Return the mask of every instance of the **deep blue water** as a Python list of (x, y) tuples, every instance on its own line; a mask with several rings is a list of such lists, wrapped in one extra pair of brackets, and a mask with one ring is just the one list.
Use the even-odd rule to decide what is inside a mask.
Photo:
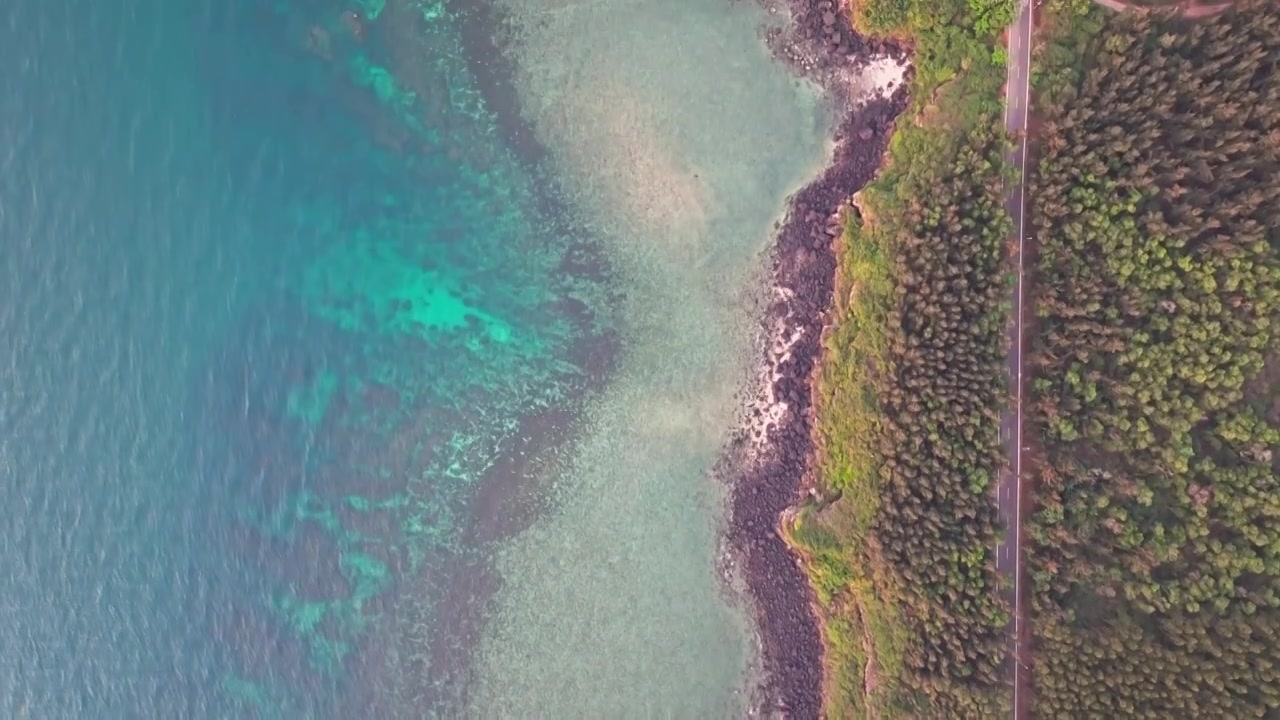
[(504, 142), (469, 70), (456, 19), (437, 1), (252, 0), (10, 0), (0, 7), (0, 592), (0, 716), (15, 718), (397, 717), (457, 707), (433, 617), (455, 566), (481, 551), (467, 543), (468, 503), (525, 416), (568, 402), (585, 383), (574, 359), (590, 340), (582, 322), (597, 286), (566, 271), (576, 249), (538, 196), (538, 184)]

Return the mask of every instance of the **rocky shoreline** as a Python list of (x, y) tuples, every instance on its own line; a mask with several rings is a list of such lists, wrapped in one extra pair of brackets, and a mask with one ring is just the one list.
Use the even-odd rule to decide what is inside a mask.
[(852, 29), (847, 11), (831, 0), (787, 0), (793, 20), (789, 27), (771, 32), (766, 38), (773, 53), (798, 73), (821, 84), (840, 107), (833, 160), (821, 175), (795, 195), (780, 227), (771, 260), (770, 277), (775, 294), (764, 320), (773, 346), (766, 370), (768, 384), (744, 423), (748, 428), (730, 454), (734, 456), (727, 540), (736, 572), (748, 588), (759, 625), (763, 679), (755, 704), (757, 713), (795, 718), (818, 718), (822, 709), (822, 643), (807, 575), (778, 532), (781, 516), (803, 499), (806, 488), (812, 488), (812, 379), (821, 354), (821, 339), (831, 306), (836, 268), (835, 245), (850, 198), (874, 177), (885, 154), (894, 123), (907, 105), (906, 81), (894, 89), (868, 88), (856, 82), (873, 62), (905, 63), (906, 51), (892, 42), (867, 40)]
[[(757, 401), (751, 404), (744, 433), (726, 455), (719, 472), (730, 482), (730, 508), (725, 537), (734, 580), (744, 581), (759, 626), (763, 682), (756, 689), (752, 709), (761, 714), (801, 718), (819, 718), (822, 705), (822, 645), (807, 577), (778, 532), (780, 516), (803, 499), (805, 489), (812, 486), (812, 415), (811, 380), (821, 352), (821, 336), (831, 304), (835, 275), (835, 240), (841, 229), (841, 216), (853, 194), (873, 178), (882, 160), (895, 120), (908, 103), (904, 88), (882, 93), (870, 92), (860, 81), (871, 63), (887, 60), (905, 62), (906, 52), (892, 42), (865, 39), (852, 29), (847, 12), (833, 0), (757, 0), (773, 13), (790, 15), (790, 23), (767, 31), (764, 39), (773, 55), (797, 74), (821, 85), (841, 112), (835, 123), (833, 159), (826, 169), (792, 198), (786, 217), (778, 228), (768, 276), (774, 295), (764, 316), (765, 334), (771, 346)], [(508, 58), (493, 43), (492, 30), (500, 25), (494, 4), (450, 1), (462, 8), (464, 35), (474, 58), (484, 58), (472, 66), (488, 103), (497, 109), (501, 130), (530, 168), (540, 167), (544, 154), (516, 108), (508, 85), (513, 72)]]

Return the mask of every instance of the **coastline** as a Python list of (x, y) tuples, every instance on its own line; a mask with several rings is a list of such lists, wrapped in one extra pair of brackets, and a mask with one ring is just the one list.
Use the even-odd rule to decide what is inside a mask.
[[(896, 119), (907, 109), (911, 72), (905, 50), (894, 41), (864, 38), (853, 29), (847, 9), (830, 0), (788, 0), (792, 19), (787, 28), (765, 37), (774, 56), (800, 76), (819, 84), (837, 108), (832, 159), (823, 171), (790, 199), (785, 217), (778, 229), (767, 275), (774, 296), (765, 314), (764, 382), (747, 411), (743, 431), (728, 450), (729, 516), (726, 532), (730, 564), (737, 567), (754, 608), (760, 646), (762, 679), (754, 691), (753, 712), (804, 718), (820, 718), (824, 707), (823, 632), (816, 611), (814, 592), (800, 558), (779, 532), (781, 520), (814, 489), (813, 380), (822, 352), (822, 341), (832, 305), (837, 263), (836, 248), (853, 195), (873, 179), (883, 164)], [(896, 65), (902, 74), (890, 85), (866, 88), (857, 83), (875, 61)]]
[[(761, 678), (749, 691), (753, 714), (784, 714), (789, 717), (819, 717), (824, 705), (823, 639), (810, 580), (799, 557), (780, 534), (780, 520), (814, 488), (812, 379), (818, 367), (835, 284), (837, 244), (852, 196), (879, 173), (897, 117), (906, 109), (912, 69), (903, 48), (892, 40), (864, 38), (853, 29), (847, 9), (834, 0), (759, 0), (769, 12), (791, 15), (784, 27), (767, 30), (763, 39), (773, 57), (797, 76), (818, 85), (835, 109), (829, 163), (788, 200), (784, 219), (777, 225), (762, 288), (771, 294), (761, 319), (764, 358), (754, 400), (744, 407), (744, 427), (727, 448), (716, 473), (728, 482), (724, 575), (733, 596), (745, 591), (756, 627)], [(510, 87), (513, 67), (492, 34), (503, 22), (495, 4), (452, 1), (466, 8), (458, 14), (482, 95), (495, 114), (500, 131), (527, 169), (539, 170), (547, 152), (534, 137)], [(473, 564), (461, 574), (471, 577), (472, 591), (459, 618), (466, 630), (452, 635), (451, 683), (462, 698), (471, 669), (469, 645), (483, 620), (497, 580), (487, 568)], [(882, 74), (895, 75), (888, 87), (866, 87), (863, 77)], [(540, 194), (542, 201), (561, 211), (555, 190)], [(599, 268), (595, 257), (585, 264)]]

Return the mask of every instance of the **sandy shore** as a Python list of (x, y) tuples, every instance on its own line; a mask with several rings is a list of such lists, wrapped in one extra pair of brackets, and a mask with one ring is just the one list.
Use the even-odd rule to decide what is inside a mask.
[(778, 235), (770, 269), (774, 297), (764, 322), (768, 344), (761, 384), (749, 406), (741, 438), (730, 453), (731, 510), (727, 532), (730, 556), (752, 599), (760, 629), (763, 678), (756, 702), (758, 712), (796, 718), (819, 718), (822, 698), (822, 644), (806, 575), (778, 533), (780, 515), (800, 501), (812, 483), (812, 380), (821, 349), (820, 337), (831, 306), (836, 264), (834, 241), (842, 230), (841, 217), (850, 197), (872, 179), (882, 161), (895, 119), (906, 107), (905, 52), (891, 43), (868, 41), (853, 32), (845, 12), (828, 0), (789, 0), (794, 25), (767, 38), (772, 52), (797, 72), (822, 84), (842, 109), (835, 136), (835, 150), (831, 166), (794, 196)]

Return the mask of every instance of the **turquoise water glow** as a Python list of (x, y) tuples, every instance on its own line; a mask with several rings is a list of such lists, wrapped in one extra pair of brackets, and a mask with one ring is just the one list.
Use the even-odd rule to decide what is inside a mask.
[(475, 19), (488, 0), (143, 0), (128, 3), (10, 0), (0, 14), (0, 380), (0, 612), (0, 718), (382, 718), (442, 715), (579, 717), (740, 715), (755, 653), (749, 614), (721, 585), (715, 564), (724, 497), (708, 473), (735, 421), (736, 392), (750, 376), (762, 256), (787, 195), (823, 162), (827, 116), (813, 91), (770, 62), (758, 35), (768, 16), (758, 7), (718, 0), (495, 0), (514, 78), (504, 86)]
[(9, 508), (1, 536), (6, 566), (0, 713), (7, 717), (410, 717), (449, 699), (434, 692), (431, 617), (458, 560), (478, 552), (463, 541), (469, 497), (525, 416), (568, 402), (584, 387), (574, 348), (589, 342), (595, 282), (561, 269), (574, 247), (498, 134), (470, 75), (455, 20), (439, 3), (347, 4), (326, 0), (89, 4), (20, 0), (0, 12), (5, 67), (0, 123), (0, 235), (4, 242), (2, 331), (8, 347), (0, 381), (0, 485)]

